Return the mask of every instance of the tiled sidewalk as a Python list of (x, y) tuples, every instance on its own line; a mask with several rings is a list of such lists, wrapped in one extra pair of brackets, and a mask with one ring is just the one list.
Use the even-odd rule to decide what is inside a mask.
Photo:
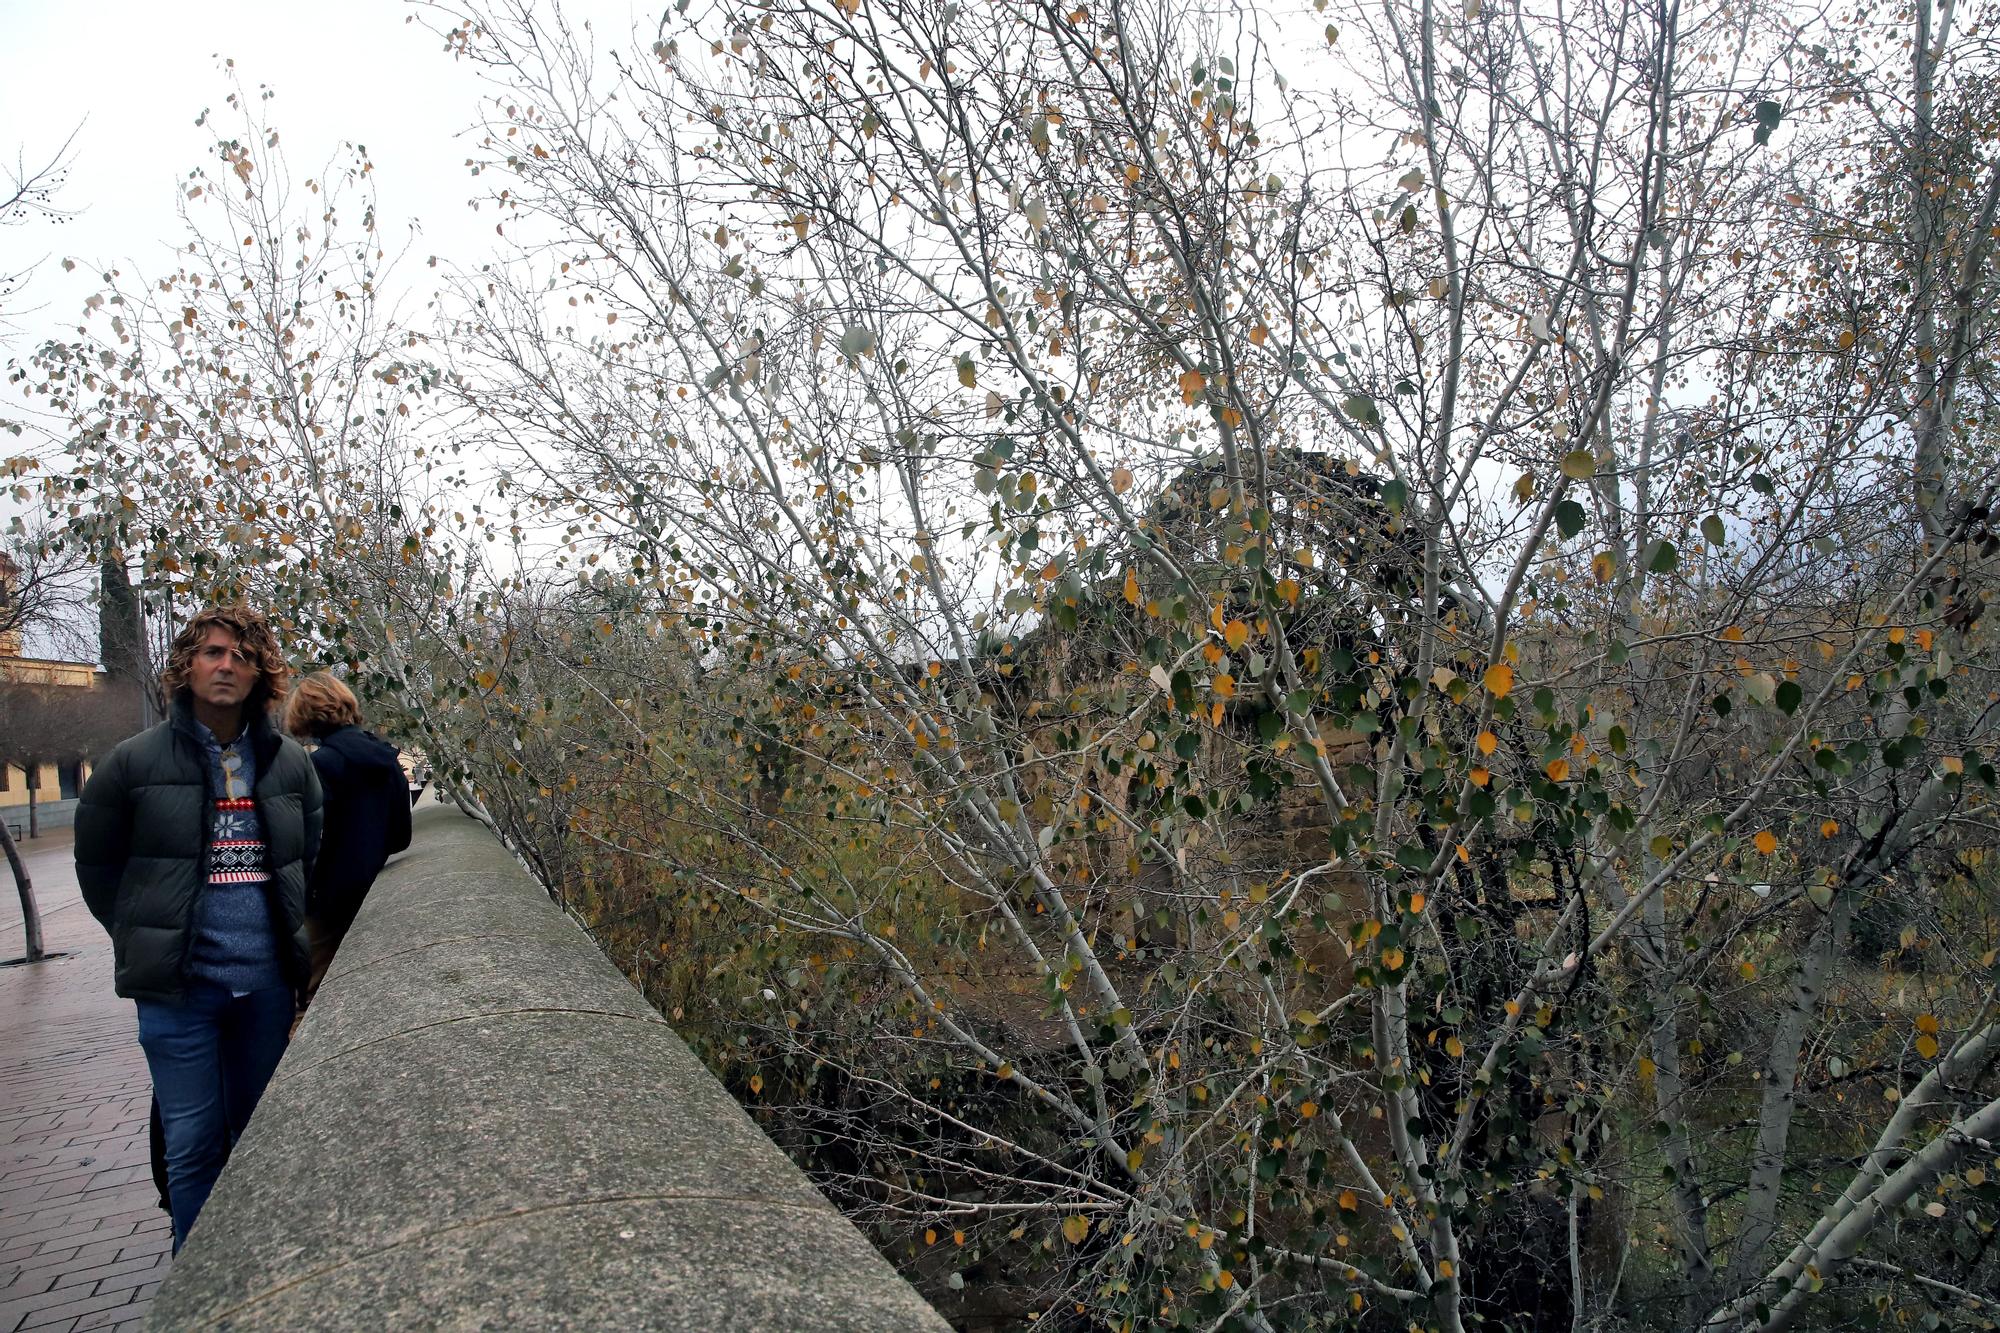
[[(93, 1329), (136, 1330), (169, 1261), (170, 1228), (149, 1176), (147, 1134), (150, 1081), (138, 1046), (133, 1005), (112, 995), (110, 943), (82, 905), (76, 886), (66, 830), (21, 845), (41, 906), (47, 947), (71, 956), (34, 966), (0, 967), (0, 1332), (70, 1333)], [(22, 953), (20, 910), (12, 875), (0, 857), (0, 960)]]

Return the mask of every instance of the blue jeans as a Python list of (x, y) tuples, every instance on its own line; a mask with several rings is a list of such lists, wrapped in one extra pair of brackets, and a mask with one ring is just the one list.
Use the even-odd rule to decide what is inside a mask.
[(139, 1038), (149, 1066), (162, 1117), (174, 1250), (177, 1254), (287, 1046), (294, 1007), (292, 992), (284, 987), (261, 989), (236, 998), (226, 987), (192, 978), (182, 1003), (137, 1001)]

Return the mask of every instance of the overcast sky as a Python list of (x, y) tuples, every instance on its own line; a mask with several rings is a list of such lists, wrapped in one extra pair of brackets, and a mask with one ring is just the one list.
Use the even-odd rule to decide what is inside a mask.
[[(394, 276), (413, 286), (438, 276), (421, 259), (435, 253), (471, 267), (492, 252), (492, 215), (475, 215), (466, 204), (479, 184), (465, 169), (465, 130), (475, 119), (483, 85), (475, 70), (455, 61), (403, 0), (94, 0), (0, 0), (0, 153), (11, 171), (18, 154), (31, 170), (56, 153), (74, 130), (69, 172), (56, 203), (76, 216), (60, 225), (39, 221), (0, 230), (0, 274), (38, 266), (30, 283), (0, 310), (0, 364), (25, 357), (42, 340), (72, 334), (107, 267), (154, 275), (170, 270), (185, 235), (175, 208), (189, 170), (214, 165), (213, 143), (237, 122), (224, 101), (231, 88), (222, 60), (233, 57), (242, 86), (253, 96), (260, 83), (276, 91), (263, 113), (281, 135), (294, 176), (318, 175), (345, 140), (364, 144), (375, 166), (380, 232), (392, 253), (416, 227), (410, 258)], [(600, 33), (620, 38), (629, 31), (636, 0), (563, 0), (567, 14), (593, 18)], [(53, 640), (30, 643), (30, 651), (69, 657), (75, 651)], [(0, 376), (9, 399), (0, 416), (32, 410)], [(195, 124), (205, 107), (215, 112), (207, 129)], [(15, 507), (0, 496), (0, 524)]]
[[(58, 202), (79, 215), (66, 224), (0, 228), (0, 272), (15, 271), (47, 255), (31, 287), (11, 303), (0, 338), (0, 361), (75, 323), (104, 266), (134, 260), (142, 273), (162, 271), (179, 233), (176, 183), (207, 157), (217, 135), (194, 124), (204, 107), (226, 112), (222, 58), (233, 58), (247, 90), (267, 83), (278, 95), (266, 108), (298, 175), (316, 174), (344, 139), (365, 144), (376, 167), (382, 233), (392, 249), (410, 223), (422, 228), (414, 255), (443, 254), (469, 265), (490, 251), (492, 221), (472, 215), (466, 204), (475, 184), (465, 169), (462, 131), (473, 121), (482, 86), (473, 70), (454, 61), (402, 0), (96, 0), (88, 4), (40, 0), (0, 0), (0, 149), (11, 169), (18, 150), (31, 165), (47, 159), (79, 125), (69, 177)], [(629, 28), (635, 0), (564, 0), (566, 13), (595, 18), (600, 31), (622, 37)], [(79, 260), (77, 273), (63, 273), (63, 257)], [(409, 265), (408, 281), (429, 270)]]

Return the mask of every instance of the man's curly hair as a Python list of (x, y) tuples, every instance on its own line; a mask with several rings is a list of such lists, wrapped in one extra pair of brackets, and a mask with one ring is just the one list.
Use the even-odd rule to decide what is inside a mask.
[(259, 613), (242, 606), (217, 606), (204, 609), (192, 618), (175, 637), (159, 682), (163, 699), (170, 707), (175, 697), (187, 686), (195, 652), (212, 629), (219, 628), (235, 636), (242, 651), (257, 667), (259, 680), (246, 699), (245, 708), (265, 708), (283, 700), (289, 687), (290, 670), (269, 625)]

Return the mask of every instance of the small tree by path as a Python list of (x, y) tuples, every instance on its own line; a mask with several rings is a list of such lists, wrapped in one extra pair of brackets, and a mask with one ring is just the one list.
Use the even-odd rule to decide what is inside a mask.
[[(19, 764), (27, 774), (28, 804), (27, 834), (31, 838), (41, 835), (37, 779), (42, 763), (74, 763), (103, 754), (132, 730), (129, 720), (138, 715), (131, 687), (101, 684), (88, 689), (32, 683), (0, 683), (0, 713), (9, 719), (5, 735), (0, 737), (0, 763)], [(0, 823), (0, 839), (15, 880), (24, 920), (25, 962), (40, 962), (45, 955), (39, 914), (30, 877), (9, 830)]]
[(23, 913), (24, 943), (24, 962), (31, 964), (42, 961), (46, 957), (39, 913), (30, 877), (11, 833), (4, 820), (0, 820), (0, 849), (3, 849), (14, 877)]

